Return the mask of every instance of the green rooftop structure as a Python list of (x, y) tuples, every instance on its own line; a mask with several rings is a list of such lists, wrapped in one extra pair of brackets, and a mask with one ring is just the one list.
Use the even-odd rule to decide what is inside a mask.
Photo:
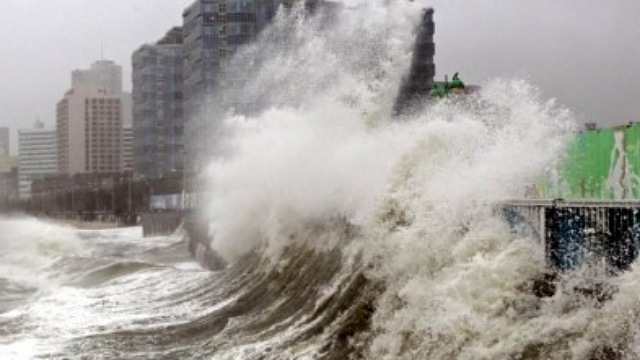
[(458, 71), (456, 72), (453, 77), (451, 82), (447, 81), (447, 75), (444, 82), (435, 82), (430, 90), (429, 95), (432, 98), (441, 98), (447, 96), (452, 92), (457, 93), (465, 90), (465, 85), (463, 81), (459, 77)]

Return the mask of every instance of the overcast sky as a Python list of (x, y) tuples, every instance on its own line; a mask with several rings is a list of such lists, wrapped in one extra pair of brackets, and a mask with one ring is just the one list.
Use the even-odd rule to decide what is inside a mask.
[[(436, 56), (437, 78), (458, 71), (466, 82), (480, 84), (494, 77), (525, 77), (541, 87), (546, 97), (554, 97), (580, 115), (583, 119), (604, 124), (618, 124), (634, 120), (640, 121), (640, 73), (636, 70), (640, 62), (640, 0), (484, 0), (424, 0), (425, 4), (434, 6), (436, 26)], [(124, 89), (130, 89), (130, 54), (141, 44), (158, 40), (170, 27), (181, 24), (181, 12), (193, 0), (3, 0), (0, 15), (0, 31), (2, 54), (0, 58), (0, 125), (14, 129), (31, 127), (35, 119), (39, 118), (49, 125), (54, 125), (56, 103), (70, 86), (70, 74), (73, 69), (88, 68), (91, 62), (101, 58), (101, 43), (105, 59), (111, 59), (124, 66)], [(15, 131), (11, 138), (15, 148)]]

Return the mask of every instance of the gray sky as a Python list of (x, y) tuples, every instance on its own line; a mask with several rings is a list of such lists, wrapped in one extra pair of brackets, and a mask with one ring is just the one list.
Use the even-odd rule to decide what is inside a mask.
[(431, 0), (435, 10), (436, 32), (436, 64), (438, 76), (458, 70), (468, 82), (481, 82), (494, 77), (519, 76), (527, 78), (542, 88), (545, 96), (556, 98), (573, 110), (583, 119), (605, 125), (617, 124), (640, 120), (640, 0), (614, 0), (610, 1), (590, 0), (490, 0), (484, 1), (462, 0)]
[[(495, 77), (525, 77), (541, 87), (546, 97), (555, 97), (585, 119), (603, 124), (617, 124), (640, 119), (640, 75), (636, 70), (640, 62), (640, 0), (485, 0), (425, 0), (421, 2), (435, 7), (437, 78), (458, 71), (467, 83), (480, 83)], [(3, 49), (0, 64), (3, 76), (0, 82), (0, 126), (15, 128), (31, 127), (37, 116), (50, 126), (54, 123), (56, 103), (70, 86), (70, 74), (73, 69), (86, 68), (101, 56), (101, 41), (104, 45), (104, 57), (115, 61), (124, 67), (124, 88), (130, 89), (130, 55), (142, 43), (156, 41), (172, 26), (181, 24), (181, 12), (192, 0), (3, 0), (0, 15), (0, 33)], [(15, 131), (11, 137), (15, 148)]]
[(88, 68), (92, 62), (101, 58), (101, 43), (104, 43), (104, 58), (113, 60), (124, 67), (124, 89), (131, 89), (130, 60), (132, 52), (143, 43), (155, 42), (171, 27), (182, 23), (182, 11), (192, 0), (2, 0), (2, 10), (0, 14), (0, 35), (2, 51), (0, 66), (2, 73), (0, 80), (0, 125), (12, 128), (12, 149), (16, 149), (17, 137), (15, 128), (31, 128), (37, 116), (48, 125), (53, 126), (55, 119), (55, 105), (70, 86), (72, 69)]

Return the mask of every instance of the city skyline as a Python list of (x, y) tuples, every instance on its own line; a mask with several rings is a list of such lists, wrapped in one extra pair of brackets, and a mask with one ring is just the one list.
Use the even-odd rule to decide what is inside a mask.
[[(467, 0), (444, 1), (435, 0), (421, 2), (435, 8), (436, 34), (436, 79), (459, 70), (467, 82), (481, 84), (494, 77), (524, 77), (541, 87), (544, 97), (555, 98), (577, 113), (580, 118), (606, 126), (640, 119), (640, 103), (634, 99), (640, 91), (640, 82), (631, 70), (633, 59), (637, 59), (640, 51), (629, 45), (640, 41), (640, 29), (634, 26), (634, 14), (638, 13), (640, 5), (630, 0), (623, 0), (612, 6), (594, 1), (570, 1), (559, 4), (546, 0), (532, 4), (521, 1), (511, 2), (499, 0), (486, 4), (476, 4)], [(54, 4), (28, 0), (8, 1), (0, 19), (5, 33), (19, 34), (5, 42), (7, 52), (14, 55), (3, 58), (0, 63), (8, 74), (0, 92), (2, 113), (0, 125), (11, 128), (11, 137), (16, 139), (17, 129), (26, 128), (38, 117), (49, 127), (54, 123), (56, 102), (60, 94), (71, 87), (71, 73), (101, 59), (112, 60), (123, 67), (124, 91), (131, 91), (131, 55), (140, 45), (152, 43), (169, 29), (182, 24), (182, 12), (193, 2), (189, 0), (174, 1), (158, 0), (151, 5), (141, 0), (123, 1), (116, 7), (112, 2), (89, 4), (80, 0), (61, 0)], [(39, 26), (34, 28), (14, 19), (37, 18)], [(351, 7), (363, 1), (344, 1)], [(15, 153), (16, 146), (14, 142), (11, 153)]]
[[(189, 0), (159, 0), (152, 3), (142, 0), (125, 1), (101, 3), (90, 3), (80, 0), (64, 0), (53, 3), (31, 0), (7, 1), (4, 10), (0, 15), (3, 33), (17, 33), (22, 34), (5, 42), (6, 50), (14, 55), (0, 60), (0, 66), (8, 72), (0, 91), (0, 105), (3, 110), (0, 119), (0, 125), (11, 128), (11, 138), (17, 138), (17, 129), (28, 129), (36, 119), (40, 119), (48, 127), (55, 127), (56, 104), (62, 94), (71, 88), (73, 71), (87, 68), (97, 60), (110, 60), (123, 67), (123, 90), (131, 92), (131, 55), (140, 45), (154, 42), (171, 27), (180, 25), (182, 21), (182, 11), (193, 1)], [(15, 19), (35, 18), (39, 19), (37, 28)], [(11, 154), (16, 154), (17, 146), (12, 142)]]

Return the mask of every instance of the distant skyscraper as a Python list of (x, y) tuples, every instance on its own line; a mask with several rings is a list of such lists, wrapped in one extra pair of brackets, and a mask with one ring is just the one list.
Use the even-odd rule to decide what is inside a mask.
[(102, 88), (82, 87), (70, 89), (57, 105), (58, 170), (62, 173), (72, 175), (78, 173), (116, 173), (122, 170), (123, 113), (122, 94), (115, 95)]
[(21, 199), (29, 199), (31, 196), (31, 185), (32, 181), (50, 175), (57, 173), (57, 138), (55, 129), (46, 129), (40, 121), (36, 121), (36, 126), (32, 129), (22, 129), (18, 130), (18, 150), (19, 164), (18, 168), (19, 180), (19, 191)]
[(100, 60), (93, 63), (89, 69), (84, 69), (74, 70), (72, 73), (72, 88), (87, 87), (101, 88), (106, 90), (108, 94), (116, 94), (120, 95), (122, 92), (122, 67), (109, 60)]
[(184, 51), (182, 41), (182, 29), (177, 27), (172, 29), (160, 40), (154, 45), (143, 45), (132, 55), (134, 154), (134, 167), (137, 173), (150, 177), (159, 177), (183, 168), (184, 144), (183, 134), (184, 130), (183, 97), (183, 69)]
[(0, 156), (9, 156), (10, 154), (10, 144), (9, 129), (5, 127), (1, 127), (3, 128), (0, 128)]

